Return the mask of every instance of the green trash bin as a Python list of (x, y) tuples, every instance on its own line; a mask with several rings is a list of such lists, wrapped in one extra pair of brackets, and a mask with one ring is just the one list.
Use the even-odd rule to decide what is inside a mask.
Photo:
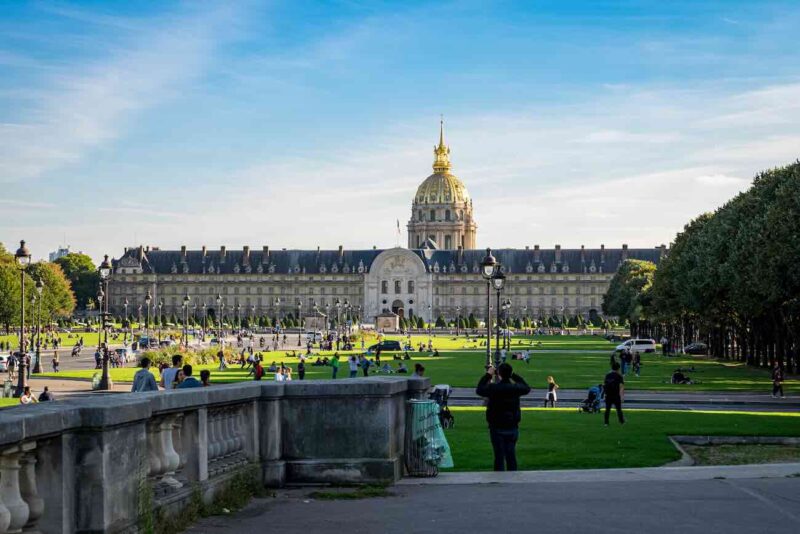
[(441, 467), (453, 467), (451, 452), (439, 420), (439, 405), (433, 400), (410, 400), (408, 403), (405, 444), (405, 465), (408, 476), (415, 477), (436, 477)]

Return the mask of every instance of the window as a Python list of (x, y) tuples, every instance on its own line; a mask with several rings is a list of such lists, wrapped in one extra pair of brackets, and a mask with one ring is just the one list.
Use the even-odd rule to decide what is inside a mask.
[(407, 282), (408, 289), (408, 293), (410, 294), (414, 293), (415, 289), (414, 286), (414, 282), (415, 281), (411, 280)]
[(445, 221), (450, 221), (451, 217), (451, 213), (449, 209), (447, 210), (445, 210)]
[(418, 213), (418, 220), (421, 221), (424, 219), (424, 215), (422, 210), (421, 209)]
[(397, 294), (402, 294), (401, 281), (398, 280), (394, 282), (394, 293)]
[(381, 284), (381, 293), (383, 294), (387, 294), (388, 292), (388, 282), (386, 281), (382, 281)]
[(430, 221), (435, 221), (436, 219), (436, 213), (434, 209), (431, 209), (430, 212)]
[[(445, 238), (445, 249), (448, 250), (452, 249), (452, 239), (450, 235), (446, 235)], [(447, 213), (449, 214), (449, 210)]]

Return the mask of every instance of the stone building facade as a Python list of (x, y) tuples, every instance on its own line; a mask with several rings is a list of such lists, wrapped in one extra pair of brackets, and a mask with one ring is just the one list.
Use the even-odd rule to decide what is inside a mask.
[[(111, 311), (122, 315), (127, 300), (129, 315), (145, 314), (144, 297), (150, 291), (153, 307), (162, 302), (162, 313), (180, 315), (187, 295), (190, 315), (220, 309), (226, 317), (305, 315), (320, 312), (330, 315), (352, 313), (365, 322), (373, 322), (380, 313), (393, 312), (401, 316), (421, 316), (427, 321), (442, 315), (449, 319), (474, 314), (479, 319), (485, 316), (487, 285), (478, 268), (487, 251), (475, 248), (476, 230), (472, 201), (463, 183), (450, 173), (449, 150), (440, 131), (440, 143), (435, 149), (434, 174), (425, 179), (412, 201), (412, 217), (408, 224), (409, 248), (358, 250), (276, 250), (264, 245), (259, 251), (246, 246), (240, 249), (165, 250), (143, 246), (128, 248), (115, 262), (109, 289)], [(531, 248), (492, 250), (507, 278), (503, 297), (511, 301), (510, 317), (540, 317), (565, 314), (587, 316), (600, 311), (604, 294), (620, 263), (629, 258), (658, 262), (665, 252), (664, 246), (647, 249), (614, 248), (562, 249), (559, 245), (545, 250), (536, 245)]]

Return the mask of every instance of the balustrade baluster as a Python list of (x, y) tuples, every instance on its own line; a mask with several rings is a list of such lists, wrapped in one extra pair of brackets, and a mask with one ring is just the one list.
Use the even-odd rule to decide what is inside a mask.
[(44, 501), (39, 495), (36, 480), (36, 465), (37, 461), (35, 453), (36, 443), (26, 443), (22, 448), (25, 453), (21, 461), (22, 467), (20, 474), (20, 491), (22, 497), (28, 505), (29, 509), (29, 516), (27, 521), (23, 528), (23, 533), (36, 534), (40, 533), (37, 524), (44, 511)]
[(162, 475), (160, 481), (177, 490), (184, 485), (173, 477), (174, 476), (180, 462), (180, 458), (174, 447), (172, 435), (174, 422), (178, 415), (170, 415), (162, 418), (158, 425), (160, 437), (162, 457)]
[[(11, 518), (10, 512), (3, 502), (2, 498), (2, 494), (0, 494), (0, 534), (6, 533), (10, 523)], [(0, 473), (0, 479), (2, 476)]]
[(29, 508), (27, 503), (22, 499), (19, 482), (20, 460), (23, 454), (19, 446), (4, 449), (0, 455), (0, 497), (10, 514), (10, 522), (5, 532), (10, 534), (21, 533), (23, 527), (27, 522), (29, 515)]
[(147, 427), (148, 455), (149, 465), (149, 471), (148, 475), (153, 478), (157, 478), (162, 472), (162, 466), (163, 464), (161, 450), (161, 441), (159, 438), (159, 431), (158, 424), (154, 423), (149, 423)]

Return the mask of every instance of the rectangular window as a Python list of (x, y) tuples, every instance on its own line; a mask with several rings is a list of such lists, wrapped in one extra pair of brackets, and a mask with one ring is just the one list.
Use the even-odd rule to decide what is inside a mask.
[(381, 293), (384, 294), (388, 294), (388, 282), (386, 281), (381, 281)]
[(400, 294), (402, 293), (401, 282), (402, 281), (396, 280), (394, 283), (394, 293), (396, 294)]
[(415, 281), (411, 280), (407, 282), (408, 289), (408, 293), (413, 294), (415, 290), (414, 286), (414, 282)]

